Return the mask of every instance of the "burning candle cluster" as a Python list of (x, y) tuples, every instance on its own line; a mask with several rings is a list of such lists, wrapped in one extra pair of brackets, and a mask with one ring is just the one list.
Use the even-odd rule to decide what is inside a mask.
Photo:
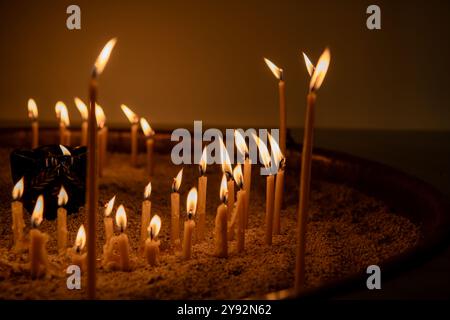
[[(98, 214), (98, 179), (103, 176), (103, 169), (107, 162), (108, 129), (104, 110), (97, 102), (98, 78), (103, 71), (117, 40), (112, 38), (101, 52), (94, 66), (89, 87), (89, 106), (77, 97), (74, 102), (82, 117), (80, 145), (88, 145), (88, 156), (86, 198), (86, 230), (80, 225), (73, 247), (68, 248), (67, 211), (65, 207), (70, 200), (65, 188), (61, 186), (57, 199), (57, 236), (58, 253), (69, 257), (72, 264), (78, 265), (88, 274), (88, 296), (95, 299), (97, 266), (96, 241), (96, 221)], [(243, 157), (242, 163), (236, 163), (234, 168), (224, 142), (220, 139), (220, 155), (222, 174), (214, 227), (214, 256), (226, 259), (229, 255), (229, 241), (235, 240), (237, 254), (245, 254), (245, 242), (251, 205), (252, 161), (249, 155), (249, 145), (239, 130), (234, 131), (234, 146)], [(101, 264), (105, 269), (115, 271), (133, 271), (134, 259), (139, 258), (154, 266), (158, 265), (160, 258), (160, 242), (158, 235), (162, 227), (160, 215), (152, 214), (152, 204), (151, 199), (152, 185), (150, 181), (144, 189), (141, 213), (140, 238), (137, 253), (133, 252), (127, 232), (136, 232), (127, 228), (127, 213), (124, 205), (120, 204), (112, 217), (117, 197), (113, 197), (105, 205), (102, 212), (105, 237)], [(183, 167), (173, 179), (170, 197), (170, 240), (171, 254), (175, 254), (186, 260), (193, 258), (193, 243), (205, 241), (208, 185), (207, 167), (208, 161), (208, 146), (204, 146), (199, 165), (198, 186), (192, 186), (186, 197), (185, 211), (181, 212), (179, 192), (183, 177)], [(273, 235), (281, 234), (280, 217), (283, 203), (286, 145), (286, 108), (284, 72), (269, 60), (264, 60), (279, 82), (280, 140), (268, 134), (268, 144), (255, 134), (251, 137), (256, 143), (260, 159), (266, 171), (265, 215), (261, 224), (264, 228), (264, 244), (271, 247)], [(296, 260), (295, 288), (300, 289), (304, 283), (306, 218), (309, 202), (315, 102), (317, 93), (324, 79), (330, 60), (330, 53), (326, 48), (315, 67), (304, 54), (306, 66), (311, 78), (307, 101), (304, 138), (301, 167)], [(38, 228), (43, 219), (44, 199), (39, 195), (32, 213), (29, 249), (30, 271), (32, 277), (36, 278), (46, 274), (48, 267), (46, 245), (49, 235), (40, 232)], [(121, 108), (130, 123), (130, 162), (135, 168), (138, 164), (138, 129), (140, 125), (146, 140), (147, 160), (146, 171), (151, 178), (153, 174), (153, 150), (155, 133), (146, 119), (137, 115), (127, 106), (122, 103)], [(14, 248), (23, 251), (26, 247), (23, 232), (24, 226), (22, 200), (23, 178), (14, 185), (12, 207), (14, 242)], [(61, 148), (72, 143), (67, 105), (59, 101), (54, 108), (59, 121), (59, 133)], [(36, 103), (31, 98), (28, 102), (28, 112), (32, 128), (32, 147), (38, 147), (38, 113)], [(114, 233), (114, 223), (119, 234)]]

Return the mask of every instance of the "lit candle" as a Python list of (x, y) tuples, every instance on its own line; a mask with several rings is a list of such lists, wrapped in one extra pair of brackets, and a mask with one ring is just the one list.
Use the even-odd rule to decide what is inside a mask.
[(155, 133), (145, 118), (141, 118), (140, 121), (141, 127), (144, 134), (146, 138), (147, 161), (147, 171), (150, 178), (153, 174), (153, 155), (154, 141), (153, 136), (154, 138)]
[(220, 147), (221, 145), (220, 151), (221, 163), (222, 173), (226, 174), (228, 181), (227, 189), (228, 191), (228, 202), (227, 206), (228, 212), (228, 220), (231, 220), (234, 206), (235, 199), (234, 194), (234, 183), (231, 162), (228, 152), (224, 144), (222, 139), (221, 138), (219, 139), (220, 143)]
[(85, 246), (86, 242), (86, 234), (85, 229), (83, 225), (81, 225), (77, 233), (75, 243), (73, 248), (68, 249), (69, 251), (69, 257), (70, 255), (72, 265), (76, 265), (79, 266), (82, 271), (86, 271), (86, 259), (87, 255), (83, 250)]
[(147, 230), (149, 226), (151, 214), (151, 204), (150, 197), (152, 189), (152, 186), (150, 181), (145, 188), (144, 193), (144, 200), (142, 203), (141, 224), (141, 230), (140, 247), (142, 251), (144, 249), (144, 245), (147, 238), (148, 230)]
[(275, 186), (275, 192), (274, 213), (273, 230), (273, 234), (281, 234), (281, 229), (280, 216), (283, 200), (284, 178), (285, 158), (278, 145), (275, 139), (269, 134), (268, 135), (271, 147), (272, 159), (273, 163), (277, 166), (277, 170)]
[(279, 68), (272, 62), (264, 57), (265, 62), (270, 69), (274, 75), (279, 81), (278, 85), (279, 89), (279, 113), (280, 145), (281, 149), (284, 155), (286, 151), (286, 106), (285, 87), (285, 83), (283, 75), (283, 69)]
[(21, 250), (23, 246), (24, 242), (23, 231), (25, 225), (23, 217), (23, 203), (21, 202), (21, 198), (23, 194), (24, 188), (24, 177), (22, 177), (14, 186), (12, 193), (13, 202), (11, 203), (12, 215), (12, 220), (13, 224), (12, 228), (14, 237), (14, 248), (17, 250)]
[(57, 238), (58, 252), (61, 254), (65, 253), (67, 248), (67, 239), (68, 235), (67, 226), (67, 211), (64, 207), (67, 203), (69, 199), (68, 195), (64, 187), (62, 185), (57, 197), (57, 201), (59, 207), (57, 211)]
[(274, 201), (274, 176), (271, 170), (271, 162), (270, 155), (266, 146), (262, 140), (254, 134), (252, 134), (257, 144), (261, 160), (266, 169), (267, 173), (266, 184), (266, 203), (265, 226), (265, 242), (268, 246), (272, 244), (273, 217)]
[(110, 262), (115, 262), (114, 267), (116, 267), (122, 271), (130, 271), (131, 267), (130, 260), (130, 252), (131, 250), (128, 237), (125, 232), (127, 224), (127, 220), (126, 213), (124, 206), (120, 205), (117, 210), (115, 218), (118, 229), (119, 227), (120, 235), (112, 237), (109, 244), (109, 251), (108, 256), (112, 258)]
[(146, 258), (149, 265), (154, 266), (159, 264), (159, 250), (160, 242), (157, 238), (161, 227), (161, 220), (158, 215), (154, 215), (149, 224), (148, 229), (148, 233), (149, 237), (145, 242), (145, 248), (144, 253)]
[(205, 147), (202, 154), (201, 158), (199, 162), (199, 169), (200, 175), (198, 179), (198, 205), (197, 214), (198, 218), (197, 239), (198, 241), (202, 241), (205, 237), (206, 219), (206, 205), (207, 183), (206, 169), (207, 163), (207, 148)]
[(226, 258), (228, 255), (228, 238), (227, 234), (228, 230), (227, 223), (228, 225), (228, 211), (226, 203), (227, 203), (227, 178), (225, 174), (223, 174), (220, 187), (220, 198), (223, 203), (218, 206), (215, 221), (214, 237), (215, 241), (215, 254), (217, 257)]
[(195, 223), (193, 219), (196, 212), (197, 200), (197, 190), (194, 186), (189, 192), (187, 198), (186, 211), (187, 209), (187, 219), (184, 224), (183, 250), (182, 255), (183, 259), (187, 260), (191, 258), (192, 250), (192, 237), (195, 227)]
[(36, 103), (33, 99), (29, 99), (28, 102), (28, 117), (29, 117), (31, 121), (32, 137), (31, 145), (33, 149), (38, 147), (39, 143), (39, 134), (38, 113), (38, 109)]
[(237, 252), (239, 253), (244, 251), (245, 243), (245, 210), (246, 196), (246, 192), (244, 188), (244, 184), (241, 166), (241, 164), (239, 164), (234, 168), (233, 173), (234, 179), (238, 188), (237, 197), (237, 204), (236, 208), (237, 220)]
[(80, 113), (82, 119), (81, 128), (81, 132), (80, 145), (83, 146), (87, 146), (88, 123), (88, 109), (86, 105), (80, 98), (76, 97), (75, 96), (74, 101), (76, 106)]
[(179, 217), (180, 213), (180, 200), (179, 189), (182, 181), (183, 167), (174, 179), (172, 184), (171, 203), (171, 234), (170, 234), (172, 246), (174, 246), (174, 248), (178, 248), (180, 245), (180, 233), (179, 229), (180, 225)]
[(125, 105), (123, 104), (122, 103), (121, 108), (128, 120), (130, 121), (131, 125), (131, 134), (130, 138), (131, 144), (131, 162), (132, 166), (136, 167), (137, 166), (138, 144), (138, 135), (139, 117), (129, 108)]
[(36, 202), (31, 218), (31, 222), (32, 228), (30, 232), (30, 245), (29, 249), (30, 271), (31, 276), (33, 279), (41, 277), (45, 275), (47, 271), (48, 267), (48, 260), (47, 251), (45, 247), (48, 240), (48, 236), (46, 233), (40, 232), (37, 228), (43, 220), (44, 200), (43, 195), (39, 195)]
[(249, 205), (251, 186), (251, 177), (252, 165), (247, 145), (244, 138), (239, 131), (235, 130), (235, 142), (237, 149), (244, 157), (244, 189), (246, 193), (245, 202), (245, 228), (249, 227), (248, 226), (249, 216)]
[(55, 111), (56, 115), (59, 120), (59, 124), (60, 144), (63, 145), (70, 145), (70, 142), (71, 134), (68, 128), (70, 124), (70, 121), (67, 108), (65, 104), (61, 101), (58, 101), (55, 106)]
[(111, 39), (102, 50), (95, 63), (91, 77), (89, 88), (90, 106), (89, 110), (88, 127), (88, 155), (86, 196), (87, 202), (87, 276), (88, 283), (87, 292), (90, 299), (95, 299), (96, 281), (96, 223), (98, 204), (98, 178), (97, 159), (98, 155), (97, 140), (97, 130), (95, 106), (97, 99), (97, 78), (103, 71), (110, 56), (112, 50), (116, 42), (116, 39)]
[[(297, 238), (296, 266), (295, 279), (295, 288), (298, 292), (305, 284), (305, 248), (307, 215), (309, 208), (309, 199), (310, 183), (311, 165), (313, 141), (314, 115), (316, 96), (316, 92), (320, 87), (325, 77), (330, 61), (330, 52), (327, 47), (322, 54), (311, 77), (307, 99), (302, 156), (302, 160), (300, 178), (300, 187)], [(310, 67), (307, 62), (308, 71)]]
[(113, 220), (111, 216), (111, 213), (114, 207), (115, 200), (116, 196), (114, 195), (106, 204), (104, 210), (104, 218), (105, 238), (105, 244), (107, 245), (112, 237), (114, 232), (113, 225)]
[(106, 117), (102, 107), (96, 103), (95, 107), (96, 111), (96, 119), (98, 130), (98, 141), (99, 149), (98, 153), (99, 157), (98, 164), (99, 172), (99, 176), (102, 177), (103, 175), (103, 170), (105, 166), (107, 158), (107, 143), (108, 129), (106, 125)]

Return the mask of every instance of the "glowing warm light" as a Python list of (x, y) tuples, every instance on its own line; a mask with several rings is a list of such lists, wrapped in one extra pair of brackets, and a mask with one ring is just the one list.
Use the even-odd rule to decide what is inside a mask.
[(127, 224), (127, 218), (125, 209), (123, 205), (120, 205), (117, 210), (115, 218), (116, 224), (119, 228), (121, 232), (124, 232), (126, 228)]
[(106, 117), (104, 111), (102, 107), (96, 103), (95, 106), (95, 113), (97, 125), (99, 128), (103, 128), (104, 126), (106, 121)]
[(99, 75), (103, 72), (105, 66), (109, 59), (111, 53), (116, 43), (117, 39), (113, 38), (114, 39), (109, 40), (102, 50), (97, 59), (95, 63), (95, 72), (98, 76)]
[(245, 140), (241, 133), (237, 130), (235, 130), (234, 133), (235, 139), (235, 143), (237, 148), (239, 152), (245, 156), (247, 156), (249, 151)]
[(39, 195), (36, 202), (31, 218), (31, 220), (32, 226), (37, 227), (40, 225), (43, 219), (44, 204), (44, 200), (43, 195)]
[(139, 122), (139, 117), (129, 108), (126, 105), (122, 104), (121, 107), (122, 111), (123, 111), (127, 118), (130, 122), (130, 123), (134, 124)]
[(152, 186), (150, 181), (145, 188), (144, 193), (144, 199), (149, 199), (152, 191)]
[(172, 187), (172, 191), (174, 192), (178, 192), (179, 189), (182, 181), (183, 169), (183, 168), (178, 172), (177, 176), (173, 179)]
[(115, 195), (106, 203), (104, 213), (105, 217), (109, 217), (113, 209), (116, 197), (116, 195)]
[(61, 150), (63, 155), (66, 156), (71, 156), (71, 154), (69, 150), (64, 146), (63, 145), (59, 145), (60, 149)]
[(64, 187), (65, 186), (61, 186), (60, 190), (57, 197), (58, 201), (58, 206), (62, 206), (66, 205), (69, 199), (68, 195)]
[(264, 58), (264, 60), (267, 65), (277, 79), (280, 79), (282, 75), (282, 69), (278, 68), (275, 64), (268, 59), (266, 58)]
[(150, 238), (153, 239), (157, 237), (161, 228), (161, 220), (159, 216), (158, 215), (154, 215), (152, 218), (148, 227), (147, 230), (149, 233)]
[(145, 118), (140, 118), (140, 124), (143, 132), (146, 137), (150, 137), (151, 136), (155, 133), (148, 122)]
[(237, 164), (234, 169), (233, 172), (233, 177), (238, 187), (241, 189), (243, 188), (243, 176), (242, 171), (241, 164)]
[(228, 191), (227, 178), (225, 172), (222, 177), (222, 178), (220, 186), (220, 198), (223, 203), (226, 203), (228, 196)]
[(55, 110), (57, 118), (61, 121), (60, 122), (66, 126), (68, 126), (70, 125), (70, 121), (68, 113), (68, 110), (66, 106), (62, 101), (58, 101), (55, 106)]
[(28, 117), (33, 120), (36, 120), (38, 117), (38, 110), (35, 100), (30, 98), (28, 101)]
[(81, 115), (83, 121), (86, 121), (88, 118), (88, 109), (86, 105), (80, 98), (76, 97), (75, 96), (74, 101), (76, 106)]
[(207, 159), (207, 147), (205, 146), (203, 150), (202, 155), (199, 162), (200, 172), (201, 175), (204, 175), (206, 173)]
[(308, 57), (304, 52), (302, 52), (306, 67), (309, 74), (311, 76), (314, 70), (314, 66)]
[(197, 203), (197, 196), (198, 198), (197, 190), (194, 186), (189, 192), (187, 197), (186, 208), (188, 214), (193, 215), (196, 213)]
[(252, 132), (253, 137), (255, 140), (258, 147), (259, 152), (261, 160), (262, 160), (263, 164), (266, 168), (269, 168), (271, 159), (270, 160), (270, 155), (266, 146), (264, 142), (257, 136), (253, 133)]
[(328, 48), (326, 48), (320, 57), (313, 74), (310, 81), (310, 89), (311, 91), (319, 89), (326, 75), (329, 65), (331, 57), (330, 52)]
[(284, 158), (284, 156), (281, 151), (277, 142), (272, 136), (273, 135), (268, 134), (268, 138), (270, 143), (272, 156), (272, 159), (276, 165), (279, 170), (280, 165), (282, 162)]
[(85, 246), (86, 242), (86, 234), (85, 229), (83, 225), (82, 224), (78, 230), (75, 242), (75, 247), (78, 252), (82, 251)]
[(24, 189), (24, 177), (22, 177), (14, 186), (12, 192), (12, 196), (13, 200), (18, 200), (22, 197)]
[(227, 174), (228, 177), (232, 177), (232, 172), (231, 161), (228, 152), (222, 139), (223, 138), (219, 138), (221, 148), (220, 149), (221, 162), (222, 172)]

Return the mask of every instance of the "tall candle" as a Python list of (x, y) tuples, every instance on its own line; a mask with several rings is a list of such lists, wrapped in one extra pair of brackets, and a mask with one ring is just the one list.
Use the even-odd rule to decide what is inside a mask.
[(74, 101), (76, 106), (80, 113), (82, 119), (81, 128), (80, 145), (83, 146), (87, 146), (88, 126), (88, 109), (86, 105), (80, 98), (76, 97), (75, 96)]
[(12, 194), (13, 202), (11, 203), (12, 215), (12, 220), (13, 224), (12, 227), (14, 238), (14, 247), (17, 251), (22, 249), (24, 239), (23, 232), (25, 225), (23, 217), (23, 203), (21, 202), (21, 198), (23, 194), (24, 188), (24, 177), (17, 181), (13, 189)]
[(140, 247), (142, 251), (144, 248), (145, 243), (147, 239), (149, 225), (150, 221), (151, 213), (151, 204), (150, 197), (152, 189), (151, 182), (149, 182), (145, 188), (144, 193), (144, 201), (142, 202), (141, 223), (141, 230)]
[(67, 230), (67, 211), (64, 207), (67, 203), (69, 199), (68, 195), (64, 187), (61, 186), (57, 199), (58, 205), (59, 207), (57, 211), (57, 237), (58, 251), (61, 255), (66, 252), (67, 244), (68, 231)]
[(286, 148), (286, 107), (285, 86), (285, 82), (283, 78), (283, 69), (279, 68), (272, 62), (264, 57), (264, 59), (267, 65), (274, 75), (279, 81), (278, 83), (279, 93), (279, 114), (280, 144), (279, 144), (284, 155), (285, 154)]
[(285, 160), (284, 156), (277, 143), (275, 139), (269, 134), (268, 137), (270, 142), (271, 148), (272, 158), (274, 163), (277, 168), (276, 180), (275, 185), (275, 194), (274, 211), (273, 230), (273, 234), (281, 234), (281, 223), (280, 219), (281, 213), (281, 209), (283, 201), (284, 177)]
[(116, 196), (114, 195), (108, 202), (105, 206), (104, 211), (104, 218), (105, 238), (105, 244), (108, 244), (113, 235), (114, 231), (113, 224), (113, 220), (111, 216), (110, 217), (112, 210), (113, 210)]
[(30, 118), (31, 122), (32, 135), (31, 144), (32, 149), (37, 148), (39, 144), (39, 134), (38, 113), (38, 109), (36, 103), (33, 99), (29, 99), (28, 102), (28, 117)]
[(227, 213), (229, 222), (231, 220), (234, 204), (235, 199), (234, 198), (234, 183), (231, 162), (228, 152), (224, 144), (222, 139), (220, 137), (220, 155), (221, 161), (222, 173), (226, 174), (226, 175), (228, 179), (227, 187), (228, 193), (227, 205), (228, 213)]
[(226, 258), (228, 255), (228, 231), (227, 227), (228, 221), (227, 214), (228, 216), (227, 201), (227, 179), (225, 174), (223, 174), (220, 189), (220, 198), (223, 203), (218, 206), (215, 221), (214, 237), (215, 241), (215, 254), (217, 257)]
[(205, 235), (206, 221), (206, 205), (207, 183), (206, 169), (207, 163), (207, 148), (205, 147), (202, 154), (199, 164), (199, 169), (200, 175), (198, 179), (198, 207), (197, 211), (198, 221), (197, 236), (197, 240), (200, 241), (204, 240)]
[(245, 243), (245, 210), (246, 192), (244, 188), (244, 184), (241, 166), (242, 165), (238, 164), (233, 171), (234, 179), (238, 188), (237, 197), (236, 213), (237, 221), (237, 252), (240, 253), (244, 251)]
[(110, 56), (112, 50), (117, 40), (114, 38), (107, 43), (96, 60), (94, 68), (92, 73), (89, 87), (90, 107), (89, 111), (88, 138), (88, 151), (87, 180), (86, 194), (87, 204), (87, 277), (88, 282), (87, 289), (89, 299), (95, 299), (96, 283), (96, 222), (98, 202), (98, 175), (97, 162), (98, 158), (97, 137), (97, 128), (95, 112), (95, 104), (97, 100), (97, 78), (103, 71)]
[(59, 126), (60, 144), (63, 145), (70, 145), (70, 132), (68, 129), (69, 124), (70, 126), (70, 121), (67, 108), (65, 104), (61, 101), (58, 101), (55, 106), (55, 111), (56, 115), (59, 120)]
[(150, 266), (155, 266), (159, 264), (159, 250), (160, 242), (157, 238), (161, 227), (161, 220), (159, 216), (155, 214), (151, 220), (148, 226), (148, 232), (149, 236), (145, 243), (145, 247), (144, 254)]
[(48, 269), (48, 258), (46, 248), (46, 244), (48, 240), (48, 235), (42, 232), (40, 232), (37, 228), (43, 220), (44, 200), (43, 195), (39, 195), (36, 202), (31, 218), (32, 228), (30, 232), (30, 245), (29, 249), (30, 269), (30, 274), (33, 279), (41, 277), (45, 275)]
[(180, 210), (180, 200), (179, 189), (182, 181), (183, 167), (174, 179), (172, 184), (171, 203), (171, 231), (170, 236), (172, 245), (176, 248), (180, 246), (180, 230), (179, 232), (180, 224), (179, 220)]
[(106, 117), (102, 107), (96, 103), (95, 107), (96, 119), (98, 130), (97, 136), (98, 134), (98, 168), (99, 176), (102, 177), (103, 175), (103, 171), (106, 161), (107, 156), (106, 151), (107, 146), (106, 145), (108, 130), (106, 124), (105, 126), (106, 121)]
[(235, 130), (235, 143), (238, 150), (244, 157), (244, 189), (246, 193), (245, 202), (245, 228), (248, 228), (249, 214), (249, 205), (251, 186), (251, 175), (252, 165), (247, 145), (244, 138), (241, 133), (237, 130)]
[(147, 171), (150, 178), (153, 174), (153, 165), (154, 167), (153, 159), (154, 137), (155, 133), (145, 118), (141, 118), (140, 121), (141, 127), (144, 134), (146, 138), (147, 164)]
[(307, 96), (307, 101), (305, 121), (304, 136), (302, 155), (302, 160), (300, 180), (298, 221), (297, 234), (296, 266), (295, 277), (295, 290), (298, 291), (305, 285), (305, 259), (307, 216), (309, 208), (310, 178), (313, 141), (314, 115), (316, 96), (316, 92), (320, 87), (325, 77), (330, 61), (330, 53), (327, 47), (322, 54), (313, 73), (310, 81), (309, 92)]
[(137, 166), (138, 144), (138, 136), (139, 118), (131, 109), (126, 106), (127, 105), (121, 104), (121, 108), (128, 120), (130, 121), (131, 125), (130, 142), (131, 140), (131, 162), (132, 166), (136, 167)]
[(83, 250), (85, 246), (86, 240), (86, 236), (85, 229), (83, 225), (81, 225), (77, 233), (76, 239), (75, 242), (74, 247), (69, 249), (69, 255), (71, 259), (72, 265), (76, 265), (79, 266), (82, 271), (86, 271), (86, 259), (87, 255)]
[(197, 190), (194, 186), (189, 192), (187, 198), (186, 211), (187, 209), (187, 219), (184, 224), (184, 229), (183, 246), (182, 257), (186, 260), (191, 258), (192, 252), (192, 237), (195, 227), (195, 223), (193, 219), (196, 212), (197, 202)]

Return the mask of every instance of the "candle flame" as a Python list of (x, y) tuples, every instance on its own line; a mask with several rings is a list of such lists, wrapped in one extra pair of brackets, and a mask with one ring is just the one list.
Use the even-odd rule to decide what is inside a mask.
[(326, 48), (320, 57), (313, 74), (310, 81), (310, 89), (311, 91), (319, 89), (326, 75), (329, 65), (331, 57), (330, 52), (328, 48)]
[(31, 218), (32, 225), (36, 227), (40, 225), (43, 219), (44, 203), (44, 198), (42, 194), (38, 196), (33, 212)]
[(220, 150), (221, 162), (222, 172), (227, 174), (228, 177), (232, 177), (232, 172), (231, 161), (228, 152), (222, 139), (223, 138), (219, 138), (220, 144)]
[(69, 199), (68, 195), (64, 187), (65, 186), (61, 186), (60, 190), (57, 197), (58, 199), (58, 206), (61, 206), (59, 207), (66, 205)]
[(24, 177), (22, 177), (14, 186), (13, 188), (12, 195), (13, 200), (18, 200), (22, 197), (24, 189)]
[(55, 106), (55, 111), (57, 118), (61, 121), (59, 122), (65, 125), (65, 126), (69, 126), (70, 125), (70, 121), (68, 113), (68, 110), (66, 106), (63, 101), (58, 101)]
[(36, 120), (38, 117), (38, 109), (36, 103), (34, 99), (30, 98), (28, 101), (28, 117), (33, 120)]
[(266, 146), (264, 142), (257, 136), (253, 133), (252, 132), (253, 137), (255, 140), (258, 147), (259, 152), (261, 160), (262, 160), (263, 164), (266, 168), (270, 168), (270, 164), (271, 158), (270, 160), (270, 155)]
[(264, 58), (264, 60), (267, 65), (277, 79), (279, 80), (281, 79), (283, 70), (275, 65), (273, 62), (266, 58)]
[(60, 149), (61, 150), (63, 155), (66, 156), (71, 156), (71, 154), (69, 150), (64, 146), (63, 145), (59, 145)]
[(234, 131), (235, 139), (235, 143), (238, 150), (242, 155), (247, 156), (249, 151), (245, 140), (241, 133), (237, 130)]
[(146, 119), (142, 117), (141, 119), (140, 117), (140, 124), (143, 132), (146, 137), (149, 137), (155, 134), (155, 133)]
[(139, 122), (139, 118), (130, 108), (123, 104), (122, 103), (121, 108), (122, 110), (129, 121), (130, 123), (135, 124)]
[(82, 224), (78, 230), (75, 242), (75, 247), (77, 251), (82, 251), (85, 246), (86, 242), (86, 234), (85, 229), (83, 225)]
[(99, 128), (103, 128), (105, 124), (106, 120), (106, 117), (103, 109), (100, 105), (96, 103), (95, 106), (95, 113), (97, 125)]
[(200, 172), (201, 175), (204, 175), (206, 173), (207, 161), (207, 147), (205, 146), (203, 150), (202, 155), (199, 162)]
[(243, 188), (243, 176), (242, 171), (241, 164), (237, 164), (234, 169), (233, 172), (233, 176), (236, 183), (240, 190), (241, 189)]
[(154, 215), (151, 220), (147, 229), (147, 230), (149, 233), (150, 238), (153, 239), (157, 237), (161, 228), (161, 220), (159, 216), (158, 215)]
[(277, 142), (272, 136), (273, 135), (268, 134), (268, 138), (270, 142), (272, 157), (274, 159), (272, 159), (275, 163), (277, 167), (278, 170), (284, 158), (284, 156)]
[(113, 39), (109, 40), (102, 50), (97, 59), (95, 63), (95, 74), (100, 75), (103, 71), (109, 59), (111, 53), (116, 43), (117, 39), (113, 38)]
[(76, 106), (81, 115), (83, 121), (87, 121), (88, 117), (88, 109), (86, 105), (80, 98), (76, 97), (75, 96), (74, 101)]
[(123, 205), (121, 204), (118, 208), (116, 212), (115, 221), (116, 221), (116, 225), (120, 228), (121, 232), (124, 232), (126, 228), (127, 224), (127, 218), (125, 209)]
[(193, 215), (196, 213), (197, 203), (197, 190), (194, 186), (189, 192), (187, 197), (186, 208), (187, 212), (189, 215)]
[(223, 203), (226, 203), (228, 196), (228, 191), (227, 178), (225, 172), (222, 176), (222, 178), (220, 186), (220, 198)]
[(105, 217), (109, 217), (113, 209), (116, 197), (116, 195), (115, 195), (106, 203), (104, 213)]
[(172, 188), (172, 192), (178, 192), (179, 189), (182, 181), (183, 169), (182, 167), (178, 173), (176, 177), (173, 179)]
[(308, 57), (304, 52), (302, 52), (306, 67), (309, 75), (312, 76), (312, 74), (315, 68), (314, 67), (314, 66)]
[(145, 188), (144, 193), (144, 199), (149, 199), (152, 191), (152, 186), (150, 181)]

